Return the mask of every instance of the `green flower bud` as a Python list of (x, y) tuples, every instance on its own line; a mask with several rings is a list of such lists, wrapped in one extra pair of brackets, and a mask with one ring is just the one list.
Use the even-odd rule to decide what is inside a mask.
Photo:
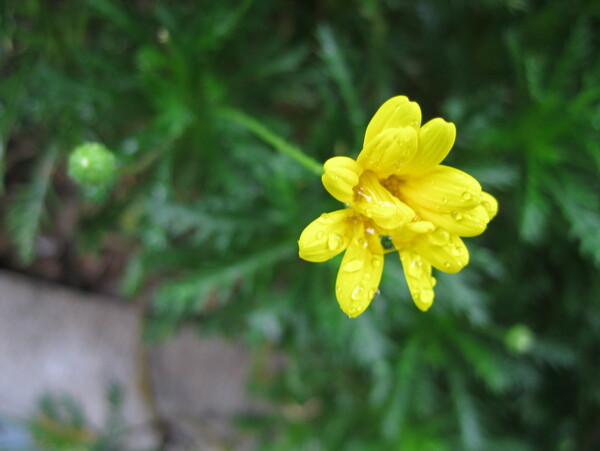
[(522, 324), (517, 324), (509, 329), (505, 337), (505, 344), (509, 350), (517, 354), (523, 354), (530, 351), (534, 342), (534, 334), (528, 327)]
[(106, 187), (114, 180), (116, 167), (116, 163), (114, 155), (104, 146), (98, 143), (84, 143), (76, 148), (70, 155), (68, 163), (68, 172), (70, 177), (82, 185), (98, 187)]

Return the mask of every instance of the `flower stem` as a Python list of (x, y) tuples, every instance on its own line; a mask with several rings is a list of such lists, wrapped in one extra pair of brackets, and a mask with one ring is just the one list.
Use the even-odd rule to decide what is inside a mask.
[(275, 134), (255, 119), (237, 110), (227, 108), (223, 108), (217, 113), (222, 117), (243, 126), (258, 137), (273, 147), (281, 153), (293, 159), (311, 171), (319, 176), (323, 174), (323, 165), (305, 154), (299, 149)]

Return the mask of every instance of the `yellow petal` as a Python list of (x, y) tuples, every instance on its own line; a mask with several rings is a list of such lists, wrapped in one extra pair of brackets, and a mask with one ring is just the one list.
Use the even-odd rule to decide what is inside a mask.
[(433, 302), (434, 296), (433, 286), (435, 282), (431, 275), (432, 270), (430, 264), (417, 253), (410, 250), (400, 252), (400, 257), (409, 289), (414, 302), (420, 310), (427, 311)]
[(433, 223), (438, 227), (442, 228), (453, 234), (464, 237), (471, 237), (481, 234), (486, 228), (489, 221), (489, 216), (486, 210), (482, 206), (478, 206), (468, 210), (454, 210), (450, 212), (436, 212), (424, 208), (418, 209), (417, 214), (422, 218)]
[[(336, 296), (342, 310), (350, 317), (355, 317), (364, 312), (371, 302), (377, 291), (383, 270), (383, 249), (377, 234), (367, 232), (364, 225), (360, 222), (355, 225), (355, 232), (341, 263), (336, 282)], [(367, 228), (371, 232), (373, 229)]]
[(411, 160), (417, 151), (418, 145), (418, 135), (416, 130), (412, 127), (402, 127), (400, 128), (389, 128), (382, 131), (367, 143), (359, 155), (357, 161), (365, 169), (374, 171), (380, 179), (387, 178), (392, 174), (400, 170), (407, 161)]
[(371, 120), (366, 130), (363, 147), (367, 147), (370, 141), (385, 129), (411, 126), (418, 131), (421, 123), (421, 111), (417, 103), (408, 101), (410, 100), (404, 96), (397, 96), (388, 100), (380, 107)]
[(337, 255), (346, 249), (354, 231), (355, 213), (352, 209), (345, 209), (329, 213), (325, 213), (306, 227), (302, 233), (298, 242), (299, 246), (299, 255), (302, 259), (313, 262), (322, 262), (330, 259)]
[(468, 250), (461, 239), (457, 236), (439, 228), (432, 232), (418, 237), (414, 240), (414, 250), (435, 267), (440, 270), (449, 273), (456, 273), (469, 263), (469, 255)]
[(485, 209), (489, 216), (490, 221), (496, 216), (498, 209), (498, 202), (493, 196), (485, 192), (481, 192), (481, 206)]
[(416, 234), (422, 234), (427, 233), (433, 231), (435, 227), (434, 226), (433, 224), (427, 221), (417, 221), (413, 222), (407, 223), (405, 227), (409, 230)]
[(364, 216), (370, 218), (379, 226), (388, 229), (393, 229), (413, 219), (415, 215), (413, 210), (394, 196), (386, 189), (381, 185), (376, 175), (370, 171), (366, 171), (361, 175), (359, 183), (355, 189), (355, 201), (351, 205), (353, 209)]
[(325, 172), (322, 176), (322, 182), (327, 191), (335, 198), (340, 201), (346, 203), (350, 203), (353, 199), (354, 194), (353, 187), (358, 183), (360, 174), (362, 173), (362, 168), (356, 161), (348, 157), (339, 156), (331, 158), (325, 162), (324, 167)]
[(431, 171), (419, 177), (410, 177), (399, 184), (402, 199), (418, 211), (422, 208), (439, 212), (450, 212), (456, 210), (470, 209), (481, 204), (481, 187), (477, 180), (464, 172), (454, 168), (440, 165)]
[(391, 238), (394, 245), (397, 250), (401, 250), (411, 246), (413, 241), (417, 236), (431, 232), (435, 229), (435, 226), (431, 223), (427, 221), (418, 221), (416, 222), (410, 222), (399, 228), (389, 231), (383, 230), (383, 235), (390, 235)]
[(431, 170), (437, 165), (444, 160), (454, 144), (456, 135), (456, 129), (453, 123), (450, 123), (440, 118), (436, 118), (426, 123), (419, 131), (418, 136), (419, 140), (418, 149), (413, 158), (403, 166), (398, 169), (397, 174), (407, 174), (416, 175), (423, 174)]

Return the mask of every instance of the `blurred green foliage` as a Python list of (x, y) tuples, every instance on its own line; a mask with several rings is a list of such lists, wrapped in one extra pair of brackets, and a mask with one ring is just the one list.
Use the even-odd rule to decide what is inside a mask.
[[(263, 449), (426, 450), (590, 450), (600, 448), (600, 152), (600, 3), (593, 1), (484, 0), (480, 1), (329, 0), (321, 2), (209, 1), (26, 0), (0, 3), (0, 149), (7, 182), (4, 200), (5, 228), (24, 264), (35, 259), (35, 235), (53, 229), (52, 215), (62, 207), (57, 184), (64, 176), (69, 152), (85, 141), (101, 142), (116, 153), (119, 180), (99, 205), (83, 198), (76, 239), (81, 252), (91, 252), (114, 233), (136, 246), (123, 277), (123, 295), (135, 298), (151, 282), (154, 290), (146, 339), (164, 339), (183, 323), (244, 339), (259, 357), (274, 348), (288, 357), (281, 375), (258, 370), (251, 388), (286, 408), (251, 422)], [(426, 120), (439, 115), (456, 124), (459, 138), (447, 162), (472, 174), (500, 201), (500, 212), (484, 236), (468, 240), (472, 263), (458, 275), (439, 274), (434, 307), (425, 315), (412, 305), (396, 253), (387, 256), (381, 293), (366, 313), (354, 321), (344, 317), (336, 304), (333, 287), (338, 261), (313, 265), (298, 260), (296, 240), (304, 226), (320, 213), (338, 208), (314, 175), (222, 111), (243, 112), (265, 130), (295, 144), (317, 160), (358, 153), (367, 121), (384, 99), (403, 93), (420, 103)]]
[(28, 424), (33, 440), (28, 449), (34, 448), (33, 443), (35, 443), (35, 449), (58, 451), (107, 451), (124, 449), (121, 440), (126, 431), (126, 427), (123, 423), (122, 412), (123, 393), (118, 385), (111, 383), (107, 388), (106, 393), (107, 407), (107, 416), (103, 430), (99, 432), (93, 430), (89, 424), (81, 407), (77, 401), (66, 395), (48, 393), (42, 396), (38, 403), (38, 410)]

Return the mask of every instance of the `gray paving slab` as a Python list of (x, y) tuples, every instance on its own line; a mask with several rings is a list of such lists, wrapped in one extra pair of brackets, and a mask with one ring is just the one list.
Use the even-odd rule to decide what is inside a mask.
[[(140, 385), (139, 351), (140, 321), (135, 307), (115, 300), (70, 289), (0, 270), (0, 413), (23, 418), (33, 413), (41, 396), (46, 393), (66, 393), (78, 400), (92, 425), (101, 426), (107, 416), (106, 390), (109, 383), (118, 383), (125, 393), (123, 413), (125, 423), (132, 426), (146, 424), (152, 421), (152, 411)], [(183, 330), (175, 339), (155, 347), (150, 353), (150, 376), (160, 416), (175, 424), (181, 418), (187, 424), (219, 424), (211, 431), (217, 441), (223, 439), (220, 429), (232, 433), (227, 419), (241, 413), (250, 412), (262, 407), (246, 395), (245, 387), (249, 366), (249, 353), (242, 346), (217, 338), (201, 338), (190, 330)]]
[(150, 418), (136, 381), (135, 356), (140, 323), (133, 309), (101, 297), (79, 292), (7, 272), (0, 272), (0, 408), (9, 413), (28, 415), (34, 411), (40, 396), (48, 392), (68, 394), (83, 402), (87, 417), (93, 425), (101, 426), (107, 415), (106, 390), (111, 382), (119, 384), (126, 393), (123, 412), (125, 419), (129, 422), (148, 422)]

